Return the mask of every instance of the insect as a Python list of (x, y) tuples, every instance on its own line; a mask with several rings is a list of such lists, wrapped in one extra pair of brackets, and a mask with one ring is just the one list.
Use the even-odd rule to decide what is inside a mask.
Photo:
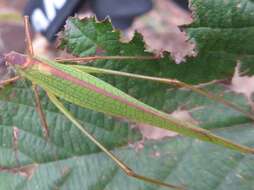
[[(177, 86), (188, 88), (196, 92), (219, 102), (244, 114), (249, 118), (254, 119), (252, 115), (231, 103), (207, 92), (182, 82), (174, 80), (145, 76), (108, 70), (89, 67), (81, 65), (69, 65), (61, 64), (62, 61), (78, 61), (104, 59), (157, 59), (154, 57), (132, 57), (110, 56), (101, 56), (67, 59), (57, 59), (57, 61), (53, 61), (34, 55), (31, 39), (28, 17), (24, 16), (28, 55), (24, 55), (14, 52), (9, 53), (4, 56), (5, 63), (14, 68), (18, 75), (10, 79), (2, 81), (0, 84), (4, 85), (17, 80), (24, 78), (32, 82), (32, 87), (35, 95), (36, 107), (46, 139), (49, 134), (47, 123), (39, 100), (37, 85), (45, 90), (50, 100), (80, 131), (94, 143), (109, 157), (114, 161), (116, 165), (124, 171), (128, 176), (151, 183), (161, 186), (176, 189), (184, 189), (184, 187), (176, 185), (165, 183), (159, 180), (140, 175), (134, 171), (104, 146), (93, 136), (81, 126), (81, 125), (64, 106), (59, 99), (60, 98), (79, 106), (107, 114), (113, 116), (125, 118), (135, 122), (149, 124), (158, 127), (174, 131), (180, 134), (216, 144), (245, 153), (254, 153), (254, 149), (246, 146), (235, 143), (229, 140), (216, 135), (202, 128), (198, 128), (191, 124), (174, 118), (163, 112), (149, 106), (122, 92), (114, 87), (91, 75), (88, 73), (103, 73), (149, 80), (155, 81), (168, 84), (173, 84)], [(96, 103), (94, 100), (96, 96)]]

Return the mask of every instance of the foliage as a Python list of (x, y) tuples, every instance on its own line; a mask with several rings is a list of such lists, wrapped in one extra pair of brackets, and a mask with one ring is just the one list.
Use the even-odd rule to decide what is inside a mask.
[[(43, 135), (34, 105), (33, 96), (29, 83), (22, 81), (13, 86), (0, 91), (0, 180), (6, 183), (0, 183), (0, 189), (86, 189), (90, 190), (99, 189), (160, 189), (156, 186), (148, 184), (126, 177), (104, 153), (82, 135), (48, 100), (44, 92), (40, 94), (50, 130), (50, 137), (47, 141)], [(158, 178), (163, 181), (176, 184), (184, 184), (190, 189), (220, 189), (239, 189), (248, 190), (254, 187), (254, 159), (252, 155), (242, 154), (214, 145), (179, 136), (155, 141), (147, 140), (143, 149), (137, 151), (129, 144), (141, 140), (142, 136), (137, 130), (129, 127), (129, 122), (121, 120), (65, 103), (66, 107), (72, 112), (79, 121), (105, 145), (139, 173)], [(254, 4), (248, 0), (233, 0), (229, 1), (219, 0), (192, 0), (191, 6), (194, 12), (194, 22), (186, 28), (191, 40), (195, 41), (198, 53), (197, 57), (188, 58), (185, 64), (176, 65), (168, 53), (164, 53), (164, 58), (158, 61), (98, 61), (89, 64), (94, 66), (140, 74), (172, 78), (194, 84), (210, 81), (216, 79), (230, 78), (233, 74), (237, 60), (241, 60), (243, 69), (248, 68), (249, 73), (253, 75), (253, 69), (251, 63), (254, 47), (252, 38), (254, 33), (252, 25)], [(251, 121), (240, 114), (206, 98), (184, 89), (178, 89), (164, 85), (121, 77), (103, 76), (103, 79), (144, 102), (159, 109), (169, 112), (182, 108), (189, 111), (194, 119), (200, 123), (200, 127), (210, 129), (219, 134), (240, 143), (250, 146), (254, 145), (254, 131)], [(68, 52), (80, 56), (92, 55), (101, 50), (107, 55), (153, 55), (144, 51), (144, 43), (141, 35), (136, 33), (131, 42), (125, 43), (119, 41), (119, 32), (112, 30), (111, 24), (107, 21), (99, 23), (92, 19), (79, 20), (75, 18), (70, 18), (62, 35), (61, 47), (66, 48)], [(230, 92), (223, 84), (209, 84), (206, 89), (216, 94), (223, 94), (225, 98), (246, 109), (250, 109), (248, 103), (243, 96)]]

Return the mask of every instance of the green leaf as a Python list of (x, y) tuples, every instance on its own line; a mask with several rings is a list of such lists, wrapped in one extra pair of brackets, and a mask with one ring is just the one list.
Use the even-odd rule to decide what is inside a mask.
[[(242, 69), (248, 68), (248, 74), (254, 74), (254, 69), (253, 64), (249, 62), (254, 59), (254, 17), (253, 13), (254, 7), (254, 3), (249, 0), (230, 0), (232, 1), (215, 0), (211, 1), (207, 0), (192, 0), (190, 5), (193, 12), (194, 22), (189, 26), (187, 26), (187, 31), (193, 41), (195, 41), (197, 50), (199, 55), (195, 60), (199, 62), (203, 60), (203, 64), (209, 65), (213, 64), (221, 70), (224, 76), (229, 76), (232, 74), (237, 61), (238, 60), (242, 61)], [(210, 72), (215, 72), (214, 70), (210, 70)], [(219, 73), (219, 70), (215, 71)]]

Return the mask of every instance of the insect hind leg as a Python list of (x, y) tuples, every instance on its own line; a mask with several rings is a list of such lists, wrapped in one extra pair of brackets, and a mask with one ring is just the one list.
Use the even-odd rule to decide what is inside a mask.
[(30, 28), (29, 16), (24, 16), (24, 25), (25, 29), (26, 43), (26, 47), (29, 58), (32, 58), (34, 55), (34, 51), (32, 43), (31, 26)]
[(15, 76), (15, 77), (1, 81), (0, 82), (0, 87), (3, 87), (9, 84), (10, 83), (14, 82), (20, 79), (20, 76)]
[(36, 110), (39, 116), (41, 126), (42, 126), (43, 133), (45, 138), (47, 139), (49, 136), (49, 132), (47, 123), (45, 115), (42, 108), (39, 95), (38, 88), (37, 88), (38, 86), (34, 84), (32, 84), (32, 88), (34, 93), (36, 108)]

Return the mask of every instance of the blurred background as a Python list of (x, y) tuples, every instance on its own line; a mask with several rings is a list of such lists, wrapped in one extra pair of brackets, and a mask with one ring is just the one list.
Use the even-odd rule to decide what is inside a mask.
[[(145, 41), (148, 45), (148, 49), (159, 52), (165, 50), (170, 51), (177, 62), (183, 61), (185, 56), (193, 54), (193, 44), (187, 42), (187, 38), (184, 32), (181, 32), (178, 26), (184, 25), (192, 22), (190, 11), (188, 9), (188, 5), (187, 0), (135, 0), (93, 0), (83, 1), (77, 0), (73, 1), (63, 0), (57, 0), (55, 4), (56, 8), (60, 2), (66, 3), (71, 2), (62, 12), (63, 13), (56, 12), (55, 19), (48, 27), (47, 29), (39, 33), (40, 27), (37, 26), (43, 23), (43, 18), (35, 21), (36, 25), (33, 29), (38, 28), (37, 31), (33, 30), (33, 43), (37, 54), (42, 54), (51, 57), (53, 57), (57, 55), (55, 47), (55, 37), (57, 32), (63, 25), (65, 17), (70, 16), (74, 14), (81, 18), (88, 17), (96, 15), (98, 19), (104, 19), (105, 16), (110, 16), (115, 28), (122, 30), (124, 39), (130, 40), (135, 30), (143, 34)], [(0, 53), (5, 53), (10, 51), (25, 52), (24, 33), (22, 15), (25, 13), (31, 15), (36, 8), (41, 7), (45, 12), (45, 6), (51, 6), (49, 5), (45, 5), (46, 2), (52, 2), (54, 1), (12, 0), (0, 0)], [(54, 15), (49, 12), (53, 19)], [(58, 14), (65, 15), (60, 17)]]

